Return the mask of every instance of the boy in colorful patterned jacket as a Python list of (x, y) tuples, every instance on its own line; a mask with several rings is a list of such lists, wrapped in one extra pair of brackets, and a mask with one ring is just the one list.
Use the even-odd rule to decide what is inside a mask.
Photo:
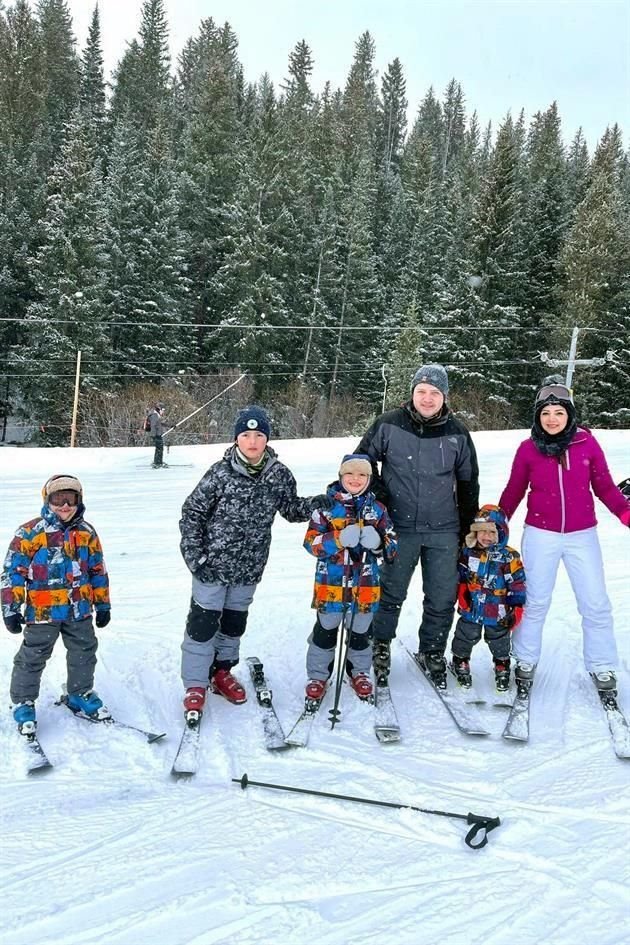
[(372, 647), (368, 632), (380, 598), (380, 559), (393, 560), (396, 554), (396, 538), (391, 520), (385, 507), (369, 490), (372, 474), (370, 458), (362, 454), (350, 454), (343, 457), (339, 472), (339, 480), (328, 487), (327, 493), (333, 503), (330, 510), (318, 510), (312, 514), (304, 542), (305, 549), (317, 559), (312, 607), (317, 610), (317, 619), (309, 641), (306, 660), (307, 676), (306, 697), (315, 700), (323, 698), (332, 669), (338, 630), (346, 613), (350, 628), (347, 668), (353, 689), (360, 698), (367, 699), (372, 695), (373, 689), (369, 674), (372, 663)]
[(483, 631), (494, 661), (496, 689), (501, 693), (509, 689), (510, 669), (510, 632), (520, 623), (526, 599), (525, 571), (518, 552), (507, 545), (509, 531), (505, 514), (497, 505), (484, 505), (477, 513), (459, 557), (458, 611), (460, 615), (452, 641), (452, 658), (451, 667), (461, 687), (471, 688), (470, 659), (472, 648), (480, 639)]
[(96, 609), (96, 626), (103, 629), (110, 621), (109, 581), (99, 538), (94, 528), (83, 519), (84, 510), (82, 486), (77, 477), (62, 474), (50, 477), (42, 489), (43, 505), (41, 516), (19, 526), (9, 547), (0, 580), (3, 621), (9, 633), (19, 634), (24, 626), (23, 642), (15, 657), (10, 687), (14, 718), (22, 734), (34, 734), (36, 727), (35, 702), (39, 694), (41, 676), (59, 635), (66, 647), (67, 675), (67, 704), (72, 710), (99, 720), (110, 718), (110, 714), (93, 688), (97, 643), (91, 612)]

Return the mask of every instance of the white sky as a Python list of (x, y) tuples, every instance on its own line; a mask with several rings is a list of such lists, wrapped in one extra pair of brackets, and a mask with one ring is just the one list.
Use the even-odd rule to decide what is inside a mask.
[[(423, 0), (322, 0), (308, 4), (298, 0), (211, 0), (166, 0), (174, 56), (197, 30), (201, 19), (210, 16), (220, 23), (229, 20), (239, 39), (239, 54), (249, 80), (257, 79), (266, 70), (277, 85), (284, 77), (289, 53), (297, 41), (305, 39), (315, 55), (314, 87), (317, 91), (328, 78), (334, 86), (343, 86), (359, 35), (368, 28), (376, 41), (377, 68), (382, 72), (397, 55), (403, 63), (412, 117), (430, 84), (441, 94), (452, 76), (461, 82), (471, 111), (476, 107), (482, 125), (491, 119), (495, 127), (510, 109), (517, 114), (523, 106), (528, 118), (557, 99), (566, 140), (570, 140), (581, 124), (592, 148), (608, 124), (619, 123), (627, 137), (630, 122), (630, 0)], [(111, 70), (137, 31), (142, 0), (99, 0), (106, 65)], [(80, 45), (84, 42), (95, 0), (68, 0)]]

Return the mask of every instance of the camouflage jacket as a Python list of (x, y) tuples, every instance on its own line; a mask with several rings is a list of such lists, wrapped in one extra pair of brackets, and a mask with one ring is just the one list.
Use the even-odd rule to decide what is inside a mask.
[(269, 555), (272, 524), (277, 511), (289, 522), (303, 522), (309, 519), (312, 509), (311, 499), (298, 497), (295, 479), (289, 469), (279, 461), (275, 452), (267, 446), (268, 462), (258, 475), (253, 476), (237, 461), (234, 445), (226, 451), (223, 459), (211, 466), (184, 503), (179, 524), (181, 536), (180, 548), (187, 567), (201, 581), (229, 586), (255, 584), (260, 581)]

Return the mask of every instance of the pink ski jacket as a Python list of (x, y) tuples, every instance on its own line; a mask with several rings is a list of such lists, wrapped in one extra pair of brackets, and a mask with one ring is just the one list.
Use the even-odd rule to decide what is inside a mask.
[(566, 451), (566, 468), (557, 458), (543, 455), (530, 438), (520, 443), (514, 458), (509, 480), (499, 500), (499, 505), (510, 519), (525, 495), (528, 487), (526, 524), (542, 529), (563, 533), (587, 529), (597, 524), (593, 492), (611, 512), (627, 524), (630, 503), (613, 482), (603, 451), (594, 436), (586, 429), (578, 427)]

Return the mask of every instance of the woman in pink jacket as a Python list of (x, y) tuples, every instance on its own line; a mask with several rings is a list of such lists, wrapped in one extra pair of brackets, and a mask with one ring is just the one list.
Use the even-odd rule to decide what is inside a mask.
[(611, 605), (606, 592), (602, 556), (597, 534), (593, 492), (625, 526), (630, 526), (630, 503), (613, 482), (602, 449), (593, 434), (578, 425), (570, 389), (551, 378), (537, 392), (531, 436), (518, 446), (509, 480), (498, 503), (510, 519), (529, 488), (522, 551), (527, 577), (527, 603), (523, 619), (513, 637), (513, 650), (517, 664), (515, 673), (517, 682), (530, 686), (540, 656), (543, 626), (550, 604), (559, 564), (562, 559), (568, 573), (582, 619), (584, 663), (599, 689), (616, 689), (614, 671), (617, 661)]

